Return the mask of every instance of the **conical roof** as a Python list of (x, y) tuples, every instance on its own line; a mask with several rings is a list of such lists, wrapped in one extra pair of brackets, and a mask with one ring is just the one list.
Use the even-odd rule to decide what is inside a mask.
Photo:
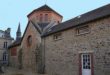
[(21, 32), (20, 23), (19, 24), (17, 32)]

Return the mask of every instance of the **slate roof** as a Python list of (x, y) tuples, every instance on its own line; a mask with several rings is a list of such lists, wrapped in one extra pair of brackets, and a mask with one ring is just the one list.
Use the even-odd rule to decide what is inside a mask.
[(53, 27), (52, 27), (50, 31), (45, 33), (46, 34), (41, 35), (44, 36), (42, 37), (47, 36), (54, 33), (65, 30), (66, 29), (67, 29), (80, 25), (93, 21), (99, 19), (109, 16), (110, 16), (110, 4), (109, 4), (105, 6), (104, 6), (89, 12), (76, 17), (65, 22), (59, 24)]
[(13, 48), (11, 47), (19, 46), (21, 43), (21, 39), (23, 38), (18, 39), (20, 40), (16, 40), (7, 48)]
[(1, 30), (0, 31), (1, 32), (3, 33), (5, 31)]
[(27, 15), (28, 17), (32, 14), (37, 11), (45, 10), (46, 11), (52, 11), (56, 13), (58, 15), (62, 17), (64, 17), (58, 13), (54, 10), (48, 6), (46, 5), (44, 5), (34, 10), (29, 14)]
[[(110, 16), (110, 4), (109, 4), (105, 6), (104, 6), (89, 12), (81, 15), (69, 20), (64, 22), (57, 25), (56, 25), (49, 30), (47, 31), (49, 32), (45, 32), (43, 35), (42, 33), (42, 37), (45, 37), (54, 33), (55, 33), (69, 29), (77, 26), (82, 25), (86, 23), (94, 21), (102, 18)], [(24, 36), (20, 39), (22, 40), (16, 41), (9, 47), (9, 48), (20, 45), (23, 38), (25, 36), (23, 35)], [(37, 26), (35, 21), (35, 24), (33, 21), (29, 21), (27, 25), (26, 29), (24, 33), (24, 35), (30, 22), (32, 23), (37, 30), (41, 33), (41, 32)], [(46, 27), (44, 26), (48, 24), (44, 24), (42, 23), (43, 24), (39, 24), (38, 23), (39, 27), (43, 28)]]
[(39, 27), (43, 30), (49, 23), (38, 23)]

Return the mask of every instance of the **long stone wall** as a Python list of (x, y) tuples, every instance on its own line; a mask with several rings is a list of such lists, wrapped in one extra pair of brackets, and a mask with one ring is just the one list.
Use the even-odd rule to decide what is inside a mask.
[(46, 66), (45, 70), (47, 74), (52, 75), (79, 75), (79, 58), (79, 54), (84, 53), (92, 53), (93, 55), (93, 71), (94, 75), (110, 75), (110, 18), (108, 18), (110, 17), (98, 20), (85, 24), (85, 25), (89, 25), (90, 29), (90, 32), (85, 34), (79, 35), (77, 35), (76, 30), (76, 28), (72, 28), (68, 30), (63, 31), (61, 32), (62, 34), (61, 36), (62, 38), (58, 40), (54, 40), (52, 35), (45, 37), (45, 68)]

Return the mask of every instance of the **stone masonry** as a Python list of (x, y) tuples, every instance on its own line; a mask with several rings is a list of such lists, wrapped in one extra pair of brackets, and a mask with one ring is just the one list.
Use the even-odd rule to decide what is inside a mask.
[[(40, 34), (39, 33), (32, 24), (31, 22), (30, 22), (27, 28), (27, 30), (22, 41), (21, 46), (21, 47), (23, 51), (23, 59), (22, 57), (23, 61), (23, 69), (30, 70), (34, 72), (36, 72), (38, 67), (37, 68), (37, 63), (39, 63), (35, 61), (37, 61), (36, 57), (37, 51), (36, 53), (37, 47), (41, 42)], [(28, 46), (27, 43), (28, 39), (27, 41), (28, 36), (32, 35), (30, 36), (32, 36), (32, 42), (31, 46)]]
[(51, 36), (44, 37), (45, 41), (45, 59), (46, 73), (48, 73), (50, 75), (79, 75), (79, 54), (84, 53), (93, 53), (93, 63), (94, 75), (109, 75), (110, 73), (110, 17), (106, 17), (108, 18), (104, 18), (99, 20), (97, 20), (83, 25), (89, 25), (90, 29), (90, 32), (86, 34), (78, 35), (77, 36), (76, 29), (77, 27), (66, 30), (61, 32), (62, 34), (62, 38), (59, 40), (54, 40), (53, 37), (54, 34), (50, 35)]

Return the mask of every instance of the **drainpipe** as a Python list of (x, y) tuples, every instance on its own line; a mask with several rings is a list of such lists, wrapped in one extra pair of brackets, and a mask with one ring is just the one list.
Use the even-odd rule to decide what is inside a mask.
[(42, 72), (44, 75), (45, 71), (45, 38), (42, 38), (41, 36), (42, 46)]

